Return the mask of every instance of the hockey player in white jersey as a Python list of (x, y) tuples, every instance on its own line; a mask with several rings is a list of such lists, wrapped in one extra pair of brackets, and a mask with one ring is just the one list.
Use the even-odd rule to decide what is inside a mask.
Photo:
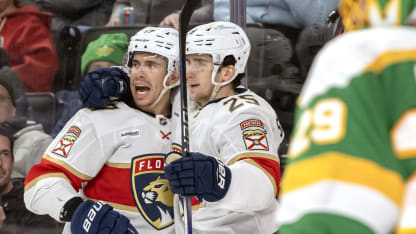
[[(190, 109), (190, 157), (173, 161), (181, 156), (173, 151), (166, 158), (167, 166), (165, 171), (174, 192), (184, 195), (196, 196), (199, 200), (193, 199), (193, 217), (193, 233), (213, 233), (217, 234), (234, 233), (250, 234), (265, 233), (273, 233), (277, 227), (277, 202), (275, 198), (278, 193), (280, 178), (280, 166), (277, 152), (284, 135), (283, 131), (271, 106), (263, 99), (249, 90), (237, 86), (243, 77), (250, 50), (250, 43), (244, 31), (235, 24), (227, 22), (218, 22), (199, 26), (187, 34), (187, 77), (190, 93), (190, 98), (195, 104)], [(91, 106), (99, 106), (109, 100), (102, 90), (84, 97), (85, 104)], [(174, 151), (181, 152), (180, 125), (177, 125), (173, 147)], [(116, 68), (107, 68), (107, 73), (111, 73)], [(129, 96), (121, 92), (117, 95)]]
[[(178, 84), (178, 76), (175, 72), (178, 50), (178, 34), (176, 29), (147, 27), (132, 37), (128, 50), (129, 56), (128, 61), (132, 107), (122, 102), (114, 103), (104, 110), (82, 109), (69, 121), (45, 152), (41, 162), (33, 167), (26, 178), (24, 198), (26, 206), (29, 210), (37, 214), (47, 214), (59, 221), (66, 222), (64, 233), (146, 233), (173, 233), (173, 195), (166, 180), (163, 175), (164, 157), (171, 149), (171, 124), (172, 126), (170, 96), (171, 88)], [(100, 78), (95, 85), (104, 85), (109, 82), (116, 85), (120, 80), (115, 82), (111, 76), (101, 80), (100, 70), (90, 73), (90, 81), (94, 82), (94, 76)], [(111, 75), (124, 77), (122, 73)]]
[[(248, 89), (238, 87), (243, 76), (250, 51), (250, 43), (246, 34), (239, 26), (229, 22), (215, 22), (199, 26), (188, 32), (186, 53), (187, 67), (187, 80), (189, 91), (189, 97), (195, 106), (190, 110), (189, 123), (190, 157), (176, 159), (179, 155), (174, 152), (168, 155), (166, 161), (169, 165), (165, 166), (165, 173), (173, 192), (181, 195), (194, 196), (192, 217), (194, 233), (212, 233), (221, 234), (230, 233), (248, 234), (273, 233), (277, 227), (276, 213), (278, 204), (276, 200), (280, 179), (280, 166), (277, 152), (284, 135), (275, 112), (265, 100)], [(180, 126), (179, 121), (173, 144), (175, 152), (181, 151)]]

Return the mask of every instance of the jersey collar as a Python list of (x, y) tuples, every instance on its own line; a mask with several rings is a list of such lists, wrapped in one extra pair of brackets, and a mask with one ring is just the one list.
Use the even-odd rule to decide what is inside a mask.
[[(233, 95), (232, 96), (236, 95), (241, 94), (247, 91), (248, 89), (240, 87), (236, 88), (235, 91), (236, 93)], [(220, 101), (229, 97), (231, 96), (226, 96), (228, 97), (224, 97), (220, 98), (210, 101), (203, 107), (201, 109), (209, 105), (209, 104), (216, 103), (220, 102)]]

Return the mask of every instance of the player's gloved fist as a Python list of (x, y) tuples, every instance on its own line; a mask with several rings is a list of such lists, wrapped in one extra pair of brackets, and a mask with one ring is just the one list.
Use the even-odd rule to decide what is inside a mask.
[(165, 176), (169, 181), (172, 192), (182, 195), (189, 196), (196, 196), (201, 202), (203, 198), (205, 201), (214, 202), (223, 198), (227, 192), (231, 181), (231, 170), (220, 161), (213, 157), (208, 156), (195, 152), (190, 152), (189, 157), (179, 158), (164, 167)]
[(81, 99), (85, 107), (100, 109), (101, 108), (105, 108), (111, 101), (115, 99), (119, 99), (129, 91), (129, 78), (127, 74), (119, 67), (110, 67), (108, 68), (101, 68), (93, 71), (87, 74), (82, 81), (81, 86), (79, 92)]
[(139, 234), (136, 230), (130, 223), (127, 217), (113, 210), (111, 206), (101, 201), (94, 202), (90, 200), (87, 200), (80, 204), (77, 208), (72, 218), (70, 228), (72, 233), (77, 234), (133, 234)]

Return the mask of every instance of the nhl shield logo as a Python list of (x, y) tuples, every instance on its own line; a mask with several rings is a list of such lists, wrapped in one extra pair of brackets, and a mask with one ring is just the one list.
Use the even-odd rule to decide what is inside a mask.
[(167, 179), (165, 179), (163, 170), (164, 166), (164, 155), (156, 155), (152, 154), (150, 155), (141, 155), (133, 158), (132, 161), (131, 171), (132, 191), (136, 206), (146, 221), (158, 230), (166, 228), (174, 223), (173, 206), (173, 198), (174, 194), (172, 193)]

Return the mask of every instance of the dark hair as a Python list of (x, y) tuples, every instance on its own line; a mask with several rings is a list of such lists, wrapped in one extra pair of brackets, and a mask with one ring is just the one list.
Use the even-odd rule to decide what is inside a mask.
[(4, 66), (7, 66), (8, 64), (8, 53), (2, 48), (0, 48), (0, 68)]
[[(224, 59), (220, 69), (223, 67), (231, 65), (235, 66), (236, 60), (233, 55), (229, 55), (224, 58)], [(236, 76), (236, 77), (231, 83), (234, 89), (236, 89), (241, 83), (242, 78), (244, 78), (245, 74), (246, 73), (241, 73)]]
[(12, 135), (11, 136), (11, 131), (9, 125), (5, 123), (0, 123), (0, 136), (3, 136), (9, 139), (10, 144), (10, 148), (12, 156), (13, 160), (14, 158), (13, 153), (14, 139)]

